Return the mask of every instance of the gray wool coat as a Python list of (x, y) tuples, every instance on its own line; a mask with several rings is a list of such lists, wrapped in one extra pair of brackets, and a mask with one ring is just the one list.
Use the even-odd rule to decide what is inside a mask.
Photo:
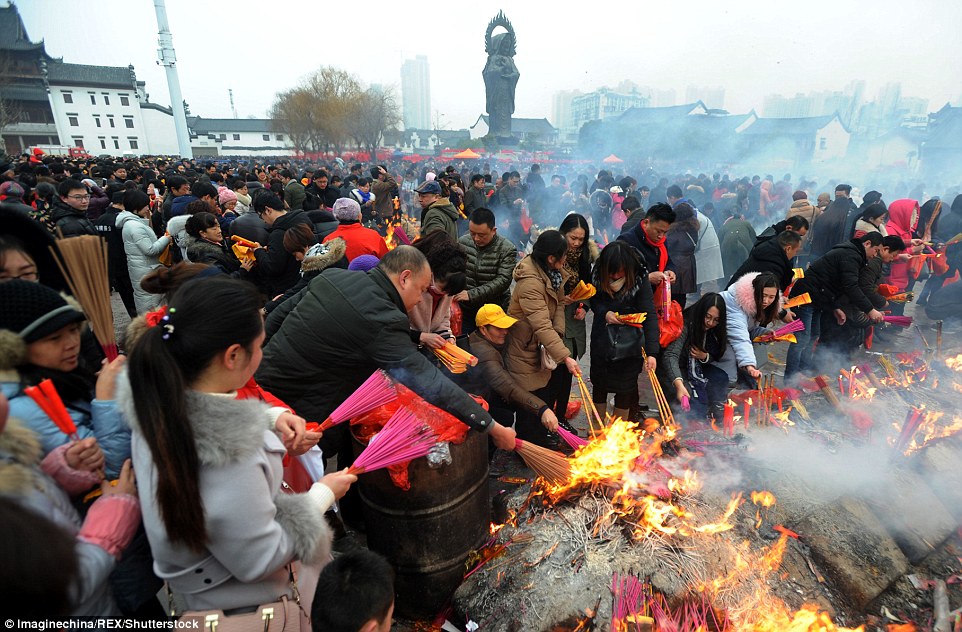
[(140, 429), (126, 373), (118, 381), (117, 401), (132, 426), (132, 458), (138, 481), (145, 529), (153, 552), (155, 573), (169, 584), (173, 593), (184, 601), (188, 610), (232, 609), (274, 602), (282, 595), (290, 595), (286, 565), (295, 560), (313, 564), (330, 559), (331, 533), (323, 514), (325, 510), (312, 494), (281, 493), (283, 445), (271, 430), (267, 405), (262, 402), (189, 391), (187, 397), (189, 418), (194, 434), (200, 465), (200, 492), (209, 540), (206, 550), (199, 553), (169, 539), (156, 501), (157, 467)]

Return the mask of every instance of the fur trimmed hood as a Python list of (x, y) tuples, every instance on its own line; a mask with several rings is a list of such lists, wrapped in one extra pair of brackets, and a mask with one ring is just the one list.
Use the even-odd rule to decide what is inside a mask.
[(309, 249), (301, 263), (301, 274), (318, 273), (336, 264), (345, 256), (346, 250), (346, 241), (340, 237), (336, 237), (324, 243), (316, 244)]
[(757, 314), (757, 307), (754, 296), (754, 289), (752, 285), (755, 278), (761, 274), (760, 272), (750, 272), (739, 278), (727, 291), (730, 292), (741, 309), (751, 318), (756, 318)]
[[(215, 467), (220, 467), (243, 460), (264, 446), (264, 430), (269, 430), (268, 405), (258, 400), (238, 400), (231, 397), (193, 391), (186, 392), (189, 420), (192, 428), (199, 461), (203, 464)], [(142, 434), (137, 416), (128, 375), (125, 370), (118, 380), (116, 399), (118, 407), (125, 416), (131, 427)]]
[(24, 496), (35, 489), (35, 468), (40, 462), (42, 454), (41, 446), (37, 436), (16, 419), (10, 418), (0, 436), (0, 496)]

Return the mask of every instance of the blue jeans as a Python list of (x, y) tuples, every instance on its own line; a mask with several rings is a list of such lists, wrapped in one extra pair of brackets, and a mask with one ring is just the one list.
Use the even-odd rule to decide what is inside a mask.
[(711, 405), (723, 403), (727, 400), (728, 392), (728, 375), (726, 371), (716, 366), (709, 364), (703, 364), (700, 368), (707, 382), (698, 384), (690, 381), (694, 397), (690, 400), (692, 411), (698, 418), (703, 419), (707, 416)]
[(797, 342), (789, 345), (784, 376), (786, 381), (799, 372), (812, 370), (814, 366), (813, 361), (813, 349), (820, 335), (821, 315), (821, 310), (809, 304), (795, 308), (794, 312), (797, 318), (802, 321), (805, 326), (804, 330), (795, 333)]

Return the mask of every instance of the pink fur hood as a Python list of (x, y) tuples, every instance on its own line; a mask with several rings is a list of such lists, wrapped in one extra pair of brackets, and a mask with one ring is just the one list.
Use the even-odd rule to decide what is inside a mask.
[(739, 306), (749, 318), (755, 319), (757, 315), (756, 303), (754, 296), (754, 290), (752, 284), (755, 278), (761, 274), (760, 272), (749, 272), (738, 279), (728, 290), (732, 295)]

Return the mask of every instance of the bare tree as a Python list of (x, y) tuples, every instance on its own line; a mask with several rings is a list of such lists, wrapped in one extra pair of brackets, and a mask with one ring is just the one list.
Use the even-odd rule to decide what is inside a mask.
[(314, 152), (333, 149), (339, 153), (350, 138), (354, 137), (354, 120), (362, 93), (361, 85), (356, 78), (345, 71), (326, 65), (305, 78), (297, 87), (277, 94), (271, 112), (276, 127), (290, 136), (296, 148), (303, 150), (309, 148)]
[(361, 93), (357, 98), (353, 113), (350, 121), (351, 135), (359, 147), (367, 148), (373, 157), (383, 138), (386, 131), (396, 129), (401, 119), (400, 110), (393, 87), (385, 88), (376, 88), (372, 87)]

